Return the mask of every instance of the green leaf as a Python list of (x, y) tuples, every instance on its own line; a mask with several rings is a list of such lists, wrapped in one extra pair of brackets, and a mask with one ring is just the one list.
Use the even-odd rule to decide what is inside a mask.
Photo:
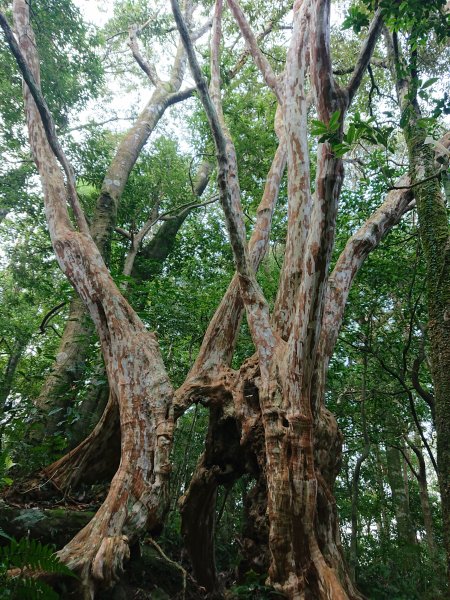
[(312, 126), (311, 131), (313, 135), (320, 135), (328, 132), (328, 128), (327, 125), (320, 121), (315, 119), (311, 121)]
[(351, 146), (345, 143), (337, 143), (339, 144), (334, 144), (332, 145), (332, 149), (334, 153), (337, 157), (341, 157), (346, 153), (351, 150)]
[(340, 110), (336, 110), (332, 115), (329, 122), (328, 128), (329, 130), (334, 132), (335, 131), (339, 128), (339, 119), (341, 112)]
[(344, 137), (345, 141), (349, 144), (352, 144), (355, 139), (356, 132), (356, 128), (354, 124), (352, 123), (351, 123), (347, 132)]
[(427, 80), (421, 85), (421, 89), (423, 90), (431, 86), (439, 80), (439, 78), (435, 77), (434, 77)]

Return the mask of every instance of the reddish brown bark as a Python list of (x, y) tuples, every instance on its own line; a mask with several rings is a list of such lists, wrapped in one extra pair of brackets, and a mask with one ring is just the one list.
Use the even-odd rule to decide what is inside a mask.
[[(219, 87), (218, 55), (222, 2), (216, 2), (211, 55), (211, 94), (205, 87), (187, 31), (182, 21), (176, 1), (172, 0), (172, 6), (216, 144), (219, 167), (219, 189), (235, 259), (241, 296), (244, 304), (259, 363), (258, 394), (265, 440), (271, 563), (269, 571), (270, 582), (290, 597), (341, 598), (358, 597), (347, 577), (338, 542), (334, 503), (328, 484), (319, 471), (321, 465), (333, 484), (335, 469), (327, 459), (323, 465), (315, 464), (314, 433), (327, 432), (333, 446), (340, 444), (337, 428), (333, 437), (332, 416), (322, 429), (321, 420), (326, 418), (325, 410), (312, 404), (313, 397), (311, 386), (315, 370), (329, 263), (333, 245), (337, 202), (342, 182), (342, 161), (334, 157), (328, 144), (319, 145), (315, 197), (311, 196), (310, 189), (304, 84), (311, 50), (311, 76), (319, 118), (327, 123), (334, 111), (340, 110), (341, 127), (351, 92), (339, 90), (333, 80), (328, 46), (329, 26), (329, 2), (294, 3), (294, 30), (286, 67), (284, 96), (280, 91), (276, 80), (260, 53), (236, 2), (229, 2), (253, 55), (267, 82), (277, 93), (282, 106), (288, 154), (289, 207), (288, 240), (291, 233), (293, 242), (287, 244), (278, 302), (283, 308), (278, 308), (278, 331), (270, 324), (268, 306), (256, 282), (246, 249), (234, 148), (222, 115)], [(368, 61), (366, 48), (357, 68), (364, 69)], [(320, 547), (316, 521), (325, 526)], [(370, 35), (372, 49), (380, 28)]]
[[(192, 89), (180, 92), (186, 66), (186, 58), (183, 46), (180, 42), (175, 53), (168, 81), (164, 81), (158, 77), (150, 78), (154, 88), (150, 98), (132, 126), (121, 139), (116, 152), (105, 174), (90, 226), (91, 235), (106, 263), (109, 263), (111, 236), (116, 225), (119, 203), (129, 176), (140, 154), (168, 107), (187, 98), (192, 93)], [(78, 390), (76, 383), (83, 375), (89, 348), (89, 341), (94, 333), (94, 327), (81, 300), (75, 296), (70, 305), (69, 315), (57, 353), (57, 359), (45, 381), (36, 400), (36, 404), (43, 414), (39, 419), (45, 423), (42, 428), (35, 426), (32, 436), (35, 441), (56, 431), (58, 422), (62, 420), (67, 407), (73, 404)], [(148, 233), (148, 229), (145, 225), (132, 240), (124, 269), (125, 274), (129, 276), (141, 242)], [(134, 57), (138, 60), (136, 49), (136, 28), (130, 31), (131, 47)], [(83, 436), (89, 431), (85, 429)]]
[[(343, 177), (342, 163), (328, 143), (318, 145), (315, 193), (311, 192), (307, 123), (306, 81), (309, 76), (319, 118), (326, 124), (338, 109), (341, 129), (348, 105), (356, 91), (378, 35), (380, 19), (377, 14), (347, 90), (339, 88), (333, 79), (329, 49), (329, 0), (308, 0), (294, 2), (294, 24), (283, 84), (269, 68), (236, 2), (229, 0), (250, 51), (279, 102), (276, 126), (280, 144), (268, 177), (253, 236), (247, 246), (242, 212), (235, 150), (222, 113), (219, 74), (222, 1), (216, 1), (211, 52), (211, 87), (208, 91), (177, 1), (172, 0), (174, 13), (215, 140), (218, 160), (218, 187), (233, 250), (237, 272), (208, 329), (197, 360), (176, 397), (177, 416), (199, 398), (212, 407), (209, 441), (182, 506), (186, 542), (198, 579), (212, 591), (217, 590), (213, 546), (215, 498), (218, 485), (247, 472), (258, 478), (257, 497), (261, 507), (267, 487), (269, 582), (292, 599), (343, 600), (360, 598), (349, 577), (340, 546), (336, 508), (332, 490), (340, 465), (341, 437), (334, 417), (324, 406), (325, 373), (339, 329), (350, 284), (366, 256), (405, 211), (410, 200), (407, 191), (390, 196), (385, 204), (349, 242), (331, 276), (328, 271), (334, 239), (337, 204)], [(95, 518), (60, 553), (61, 558), (80, 573), (87, 595), (99, 584), (113, 583), (127, 555), (129, 541), (142, 529), (160, 524), (166, 506), (172, 424), (172, 392), (154, 335), (148, 333), (115, 286), (90, 235), (72, 229), (67, 213), (63, 177), (48, 144), (30, 93), (25, 91), (30, 139), (43, 182), (49, 227), (58, 261), (88, 309), (100, 336), (111, 392), (109, 411), (118, 406), (121, 435), (121, 461), (106, 499)], [(273, 210), (286, 160), (288, 167), (288, 240), (274, 317), (255, 278), (255, 271), (266, 250)], [(229, 368), (244, 308), (257, 353), (236, 372)], [(215, 454), (213, 441), (220, 439), (221, 429), (233, 425), (233, 445)], [(96, 432), (73, 456), (73, 465), (79, 465), (97, 446)], [(23, 50), (38, 77), (37, 56), (28, 36), (19, 35)], [(26, 3), (15, 0), (16, 21), (19, 32), (28, 26)], [(199, 534), (204, 543), (202, 551), (195, 548), (195, 518), (200, 515)], [(62, 485), (67, 458), (51, 469)]]
[[(122, 296), (114, 283), (93, 240), (87, 231), (75, 231), (70, 223), (66, 202), (66, 192), (63, 176), (49, 142), (51, 138), (42, 121), (35, 102), (39, 102), (39, 97), (26, 86), (24, 92), (26, 114), (31, 148), (42, 180), (46, 213), (52, 243), (60, 266), (82, 299), (97, 329), (104, 357), (113, 402), (117, 403), (120, 417), (121, 441), (121, 461), (105, 501), (91, 522), (60, 552), (60, 556), (68, 565), (79, 573), (85, 597), (89, 599), (99, 584), (108, 586), (116, 579), (129, 552), (128, 545), (138, 532), (147, 527), (151, 529), (160, 523), (166, 509), (170, 466), (169, 456), (173, 425), (171, 405), (172, 391), (154, 335), (146, 331), (145, 327)], [(13, 8), (19, 45), (34, 80), (39, 84), (39, 63), (29, 18), (28, 5), (22, 0), (15, 0)]]

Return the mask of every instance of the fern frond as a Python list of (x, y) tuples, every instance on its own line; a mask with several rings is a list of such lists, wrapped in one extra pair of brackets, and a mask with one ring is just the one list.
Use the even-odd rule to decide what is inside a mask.
[(72, 576), (76, 576), (58, 557), (55, 553), (54, 547), (49, 545), (44, 545), (37, 541), (26, 538), (22, 538), (18, 541), (12, 538), (9, 545), (0, 548), (0, 562), (6, 564), (8, 569), (13, 568), (27, 569)]
[(18, 578), (14, 580), (12, 594), (11, 598), (15, 600), (59, 600), (59, 595), (48, 585), (44, 582), (30, 578)]

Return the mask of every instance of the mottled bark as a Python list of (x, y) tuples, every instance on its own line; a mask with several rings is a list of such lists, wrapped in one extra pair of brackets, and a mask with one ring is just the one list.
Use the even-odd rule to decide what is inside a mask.
[[(132, 278), (139, 283), (152, 280), (161, 270), (165, 260), (173, 249), (178, 232), (189, 214), (201, 204), (194, 202), (185, 205), (176, 215), (168, 215), (146, 245), (141, 247), (146, 236), (151, 233), (152, 226), (157, 224), (158, 216), (153, 216), (132, 239), (129, 250), (125, 258), (123, 274)], [(102, 413), (109, 395), (106, 371), (102, 358), (98, 355), (96, 368), (93, 377), (94, 381), (106, 381), (99, 385), (94, 383), (89, 386), (86, 396), (81, 403), (79, 409), (79, 420), (68, 429), (69, 448), (79, 443), (92, 430), (92, 426), (97, 423)], [(200, 166), (195, 180), (193, 192), (199, 198), (204, 191), (208, 184), (212, 169), (211, 165), (206, 161)], [(138, 298), (135, 305), (137, 312), (145, 306), (146, 298)], [(122, 288), (126, 290), (127, 284)]]
[[(283, 267), (293, 258), (301, 263), (298, 285), (290, 287), (291, 305), (295, 310), (286, 311), (292, 329), (284, 332), (287, 344), (271, 326), (266, 302), (256, 283), (245, 244), (234, 150), (221, 110), (219, 87), (218, 51), (220, 36), (221, 1), (216, 3), (212, 42), (211, 91), (209, 96), (176, 1), (172, 0), (172, 6), (216, 144), (219, 167), (218, 185), (234, 254), (241, 294), (259, 362), (258, 395), (265, 440), (271, 563), (269, 571), (270, 581), (291, 598), (301, 598), (306, 593), (318, 598), (332, 597), (337, 598), (358, 597), (345, 573), (337, 573), (345, 568), (339, 548), (334, 501), (326, 480), (314, 469), (314, 424), (319, 438), (332, 438), (334, 447), (339, 445), (339, 434), (332, 435), (332, 419), (322, 419), (326, 413), (318, 406), (315, 423), (312, 416), (310, 398), (325, 290), (325, 285), (333, 241), (337, 199), (342, 181), (342, 162), (331, 155), (329, 145), (320, 146), (315, 201), (310, 198), (306, 135), (306, 103), (301, 101), (309, 54), (307, 42), (309, 14), (314, 15), (312, 75), (320, 118), (327, 123), (336, 108), (346, 108), (345, 93), (338, 91), (330, 77), (331, 71), (328, 50), (328, 2), (295, 4), (293, 40), (287, 63), (287, 70), (292, 69), (292, 79), (287, 73), (283, 113), (288, 151), (288, 178), (293, 202), (298, 190), (303, 190), (303, 197), (295, 201), (309, 218), (301, 220), (301, 235), (305, 241), (303, 257), (289, 256)], [(245, 35), (251, 52), (269, 84), (273, 86), (272, 78), (247, 31)], [(294, 135), (299, 135), (303, 156), (299, 157)], [(290, 217), (288, 227), (297, 228), (299, 223)], [(325, 472), (333, 461), (328, 459), (323, 466)], [(290, 111), (285, 107), (294, 94)], [(243, 33), (246, 26), (238, 15)], [(377, 35), (376, 31), (371, 39), (372, 48)], [(298, 128), (298, 118), (305, 127)], [(317, 513), (319, 525), (314, 527)], [(236, 10), (236, 2), (229, 3)], [(325, 524), (325, 531), (317, 531)], [(319, 538), (324, 541), (320, 549)]]
[[(133, 125), (122, 138), (112, 161), (105, 174), (90, 226), (91, 235), (105, 262), (109, 263), (111, 236), (116, 224), (119, 202), (130, 174), (142, 149), (149, 139), (167, 108), (175, 103), (183, 100), (192, 94), (192, 90), (180, 92), (185, 70), (186, 59), (183, 46), (180, 42), (177, 49), (168, 81), (157, 80), (151, 97)], [(75, 297), (70, 305), (69, 316), (57, 354), (57, 359), (43, 385), (35, 404), (44, 412), (44, 427), (33, 432), (33, 439), (42, 439), (44, 435), (52, 434), (68, 406), (72, 405), (77, 393), (77, 388), (74, 384), (83, 373), (89, 347), (87, 341), (94, 333), (94, 327), (79, 298)], [(160, 238), (170, 233), (173, 238), (189, 212), (186, 212), (183, 219), (178, 219), (178, 228), (166, 226)], [(152, 257), (150, 250), (149, 259), (157, 261), (164, 260), (159, 256)], [(174, 243), (168, 242), (166, 256)], [(140, 248), (138, 243), (135, 247), (135, 255)], [(52, 410), (53, 415), (45, 414)]]
[[(26, 116), (32, 152), (40, 174), (44, 192), (45, 209), (51, 239), (59, 265), (83, 301), (96, 327), (105, 361), (111, 393), (111, 401), (118, 405), (121, 434), (121, 461), (105, 500), (93, 519), (59, 553), (60, 558), (79, 574), (84, 596), (89, 599), (100, 585), (109, 586), (116, 580), (125, 560), (129, 557), (129, 544), (144, 527), (151, 529), (160, 524), (167, 506), (170, 465), (169, 456), (172, 438), (173, 423), (171, 407), (172, 391), (154, 335), (149, 333), (120, 293), (112, 279), (96, 245), (88, 232), (74, 230), (68, 216), (64, 180), (53, 151), (48, 130), (44, 130), (40, 112), (37, 108), (41, 99), (26, 85), (24, 91)], [(14, 19), (20, 49), (26, 59), (18, 63), (30, 81), (30, 73), (39, 86), (39, 62), (29, 18), (28, 5), (22, 0), (15, 0), (13, 6)]]

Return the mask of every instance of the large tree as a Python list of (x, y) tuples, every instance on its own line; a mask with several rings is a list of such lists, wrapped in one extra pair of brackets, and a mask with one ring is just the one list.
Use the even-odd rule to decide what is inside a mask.
[[(59, 553), (60, 558), (79, 574), (86, 599), (115, 581), (129, 553), (129, 546), (143, 530), (156, 531), (163, 522), (167, 506), (173, 424), (195, 401), (210, 406), (210, 422), (206, 446), (182, 502), (183, 532), (196, 579), (211, 592), (221, 592), (215, 568), (213, 542), (217, 487), (249, 472), (257, 481), (253, 512), (267, 512), (268, 537), (260, 542), (262, 554), (268, 547), (269, 582), (289, 598), (361, 599), (352, 581), (342, 553), (333, 488), (340, 465), (342, 439), (335, 419), (325, 405), (326, 377), (353, 279), (370, 252), (413, 204), (413, 188), (407, 175), (400, 180), (369, 219), (349, 238), (332, 271), (330, 267), (335, 238), (337, 211), (344, 175), (342, 155), (355, 139), (355, 127), (344, 134), (344, 122), (371, 60), (383, 23), (383, 11), (376, 10), (345, 86), (336, 82), (330, 52), (330, 0), (302, 0), (293, 3), (291, 35), (284, 68), (277, 74), (262, 51), (243, 11), (235, 0), (227, 2), (252, 57), (278, 104), (275, 120), (278, 147), (273, 158), (251, 237), (247, 243), (235, 147), (222, 110), (220, 71), (223, 8), (221, 0), (214, 2), (209, 89), (193, 46), (192, 2), (170, 2), (180, 36), (177, 59), (181, 64), (186, 54), (214, 141), (217, 159), (217, 186), (237, 270), (207, 330), (197, 358), (183, 385), (174, 392), (155, 335), (148, 331), (112, 279), (104, 260), (118, 200), (139, 151), (152, 128), (147, 114), (158, 115), (173, 98), (175, 84), (157, 83), (155, 94), (165, 96), (148, 109), (140, 130), (132, 129), (111, 166), (100, 196), (94, 224), (89, 228), (79, 202), (72, 168), (57, 138), (52, 116), (40, 90), (39, 60), (29, 19), (29, 5), (23, 0), (13, 0), (13, 13), (17, 42), (2, 15), (2, 26), (25, 81), (24, 94), (29, 140), (42, 183), (49, 232), (58, 262), (93, 320), (100, 342), (111, 394), (98, 426), (78, 447), (45, 470), (45, 476), (63, 490), (97, 470), (117, 469), (106, 498), (93, 519)], [(273, 213), (286, 165), (288, 202), (286, 247), (273, 311), (256, 278), (256, 272), (268, 246)], [(244, 311), (256, 352), (236, 370), (230, 366)], [(120, 432), (120, 463), (107, 451)], [(318, 117), (313, 136), (308, 125), (308, 107), (314, 106)], [(151, 79), (154, 71), (143, 62)]]

